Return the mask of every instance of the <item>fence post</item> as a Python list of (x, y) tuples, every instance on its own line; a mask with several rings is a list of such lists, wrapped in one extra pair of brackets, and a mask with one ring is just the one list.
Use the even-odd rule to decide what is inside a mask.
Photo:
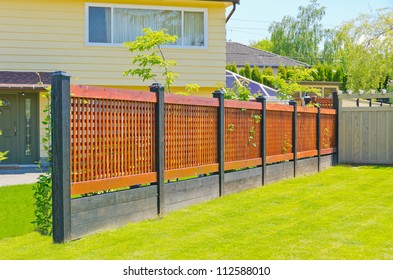
[(53, 231), (53, 243), (65, 243), (71, 240), (71, 185), (70, 154), (70, 76), (63, 72), (59, 71), (52, 74), (51, 81), (51, 124), (52, 134), (51, 138), (52, 150), (52, 209)]
[(321, 118), (321, 108), (319, 107), (317, 107), (317, 125), (316, 123), (317, 128), (315, 129), (317, 129), (316, 133), (317, 137), (316, 142), (318, 154), (318, 172), (320, 172), (321, 160), (321, 149), (320, 145), (321, 141), (321, 135), (320, 131), (321, 125), (320, 126)]
[[(334, 91), (332, 94), (333, 98), (333, 107), (336, 111), (336, 126), (335, 124), (336, 134), (335, 140), (336, 146), (336, 160), (338, 164), (340, 162), (339, 157), (339, 120), (340, 110), (341, 110), (340, 106), (342, 106), (342, 103), (339, 102), (338, 96), (338, 92)], [(358, 104), (357, 106), (359, 106)]]
[(215, 90), (217, 91), (213, 92), (213, 97), (219, 99), (218, 117), (217, 136), (217, 155), (219, 166), (219, 196), (223, 196), (224, 180), (225, 180), (224, 176), (225, 168), (224, 170), (225, 158), (225, 140), (224, 135), (225, 118), (224, 97), (224, 93), (220, 90)]
[(293, 152), (294, 170), (294, 177), (298, 176), (297, 175), (297, 102), (293, 100), (291, 100), (290, 102), (289, 100), (289, 105), (292, 105), (294, 109), (293, 115), (292, 126), (293, 135), (292, 136), (292, 148)]
[(164, 127), (164, 88), (161, 84), (157, 83), (153, 83), (150, 87), (150, 91), (156, 93), (157, 99), (155, 110), (155, 148), (155, 152), (156, 162), (155, 162), (157, 177), (157, 214), (160, 215), (164, 214), (165, 210), (165, 201), (164, 178), (164, 171), (165, 167), (164, 162), (165, 153), (164, 138), (165, 134)]
[(262, 103), (262, 112), (261, 131), (261, 139), (260, 139), (262, 163), (262, 185), (264, 186), (266, 183), (266, 160), (267, 156), (266, 151), (266, 122), (267, 124), (266, 117), (266, 97), (262, 96), (256, 98), (257, 101)]

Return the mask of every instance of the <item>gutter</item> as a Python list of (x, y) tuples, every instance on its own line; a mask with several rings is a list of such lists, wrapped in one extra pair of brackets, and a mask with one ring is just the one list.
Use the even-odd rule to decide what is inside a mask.
[(226, 24), (232, 16), (236, 10), (236, 5), (240, 5), (240, 0), (233, 0), (231, 1), (233, 5), (232, 9), (230, 13), (227, 17), (226, 20)]
[(231, 11), (229, 15), (228, 15), (226, 19), (226, 23), (228, 22), (231, 17), (234, 13), (236, 9), (236, 5), (240, 5), (240, 0), (200, 0), (198, 1), (203, 1), (220, 2), (231, 2), (233, 6)]

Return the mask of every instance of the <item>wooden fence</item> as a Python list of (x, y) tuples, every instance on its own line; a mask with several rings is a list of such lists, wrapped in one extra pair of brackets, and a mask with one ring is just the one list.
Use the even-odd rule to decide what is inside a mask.
[[(114, 89), (105, 89), (93, 87), (71, 86), (71, 161), (72, 195), (83, 194), (135, 185), (152, 183), (157, 181), (155, 165), (155, 107), (156, 97), (154, 92), (125, 91)], [(166, 94), (164, 111), (165, 151), (165, 180), (170, 180), (219, 172), (219, 164), (217, 155), (218, 99), (173, 95)], [(225, 118), (224, 123), (225, 171), (262, 165), (261, 144), (261, 125), (262, 103), (224, 100)], [(266, 163), (274, 163), (294, 159), (293, 138), (292, 130), (294, 110), (294, 106), (266, 104)], [(317, 108), (297, 107), (297, 159), (318, 156), (317, 137)], [(320, 109), (320, 155), (333, 153), (335, 145), (335, 110)]]
[[(315, 101), (320, 107), (321, 108), (329, 109), (333, 109), (333, 98), (329, 98), (315, 97), (316, 98)], [(295, 98), (295, 99), (299, 106), (303, 105), (302, 104), (302, 99), (300, 98)]]
[[(352, 95), (344, 94), (338, 95), (339, 101), (339, 148), (338, 159), (340, 163), (361, 164), (393, 164), (393, 107), (389, 106), (381, 106), (382, 104), (371, 101), (377, 98), (393, 98), (392, 94), (380, 94), (367, 95), (353, 94)], [(360, 100), (367, 100), (367, 106), (361, 106)]]
[[(219, 195), (225, 194), (224, 185), (228, 179), (224, 177), (224, 172), (261, 166), (258, 172), (261, 178), (257, 185), (264, 185), (268, 174), (266, 165), (292, 162), (291, 174), (285, 177), (296, 176), (298, 160), (308, 158), (315, 158), (315, 170), (320, 170), (321, 156), (334, 154), (336, 147), (336, 110), (305, 107), (297, 107), (296, 103), (292, 105), (281, 105), (267, 104), (263, 98), (256, 102), (224, 100), (222, 92), (215, 92), (215, 98), (208, 98), (163, 94), (163, 88), (152, 88), (152, 92), (131, 91), (81, 86), (70, 86), (64, 74), (58, 73), (53, 82), (52, 99), (54, 124), (53, 141), (57, 141), (59, 147), (69, 147), (69, 155), (65, 154), (68, 150), (63, 148), (59, 151), (54, 150), (55, 157), (53, 165), (54, 178), (59, 171), (67, 174), (67, 164), (70, 178), (54, 179), (54, 242), (67, 242), (70, 238), (71, 224), (76, 224), (63, 213), (74, 213), (75, 209), (80, 208), (79, 200), (74, 200), (71, 204), (71, 196), (81, 195), (120, 188), (136, 189), (143, 185), (157, 186), (151, 192), (156, 192), (157, 208), (158, 214), (163, 214), (168, 203), (166, 181), (218, 174)], [(64, 130), (70, 134), (56, 135), (59, 130)], [(67, 93), (71, 92), (71, 99), (67, 101)], [(149, 192), (149, 201), (153, 198)]]

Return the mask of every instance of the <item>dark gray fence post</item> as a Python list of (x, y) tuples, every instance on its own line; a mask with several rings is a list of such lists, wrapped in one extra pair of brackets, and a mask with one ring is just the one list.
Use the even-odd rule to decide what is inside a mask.
[(219, 99), (218, 117), (217, 134), (217, 154), (219, 166), (219, 196), (223, 196), (224, 180), (224, 176), (225, 168), (224, 170), (225, 158), (225, 143), (224, 132), (225, 120), (224, 97), (224, 93), (220, 90), (215, 90), (217, 91), (213, 92), (213, 97)]
[[(338, 148), (339, 142), (339, 107), (340, 105), (338, 97), (338, 92), (334, 92), (332, 93), (333, 99), (333, 107), (336, 111), (336, 124), (335, 122), (336, 136), (335, 140), (336, 142), (336, 163), (338, 163), (339, 159), (339, 146)], [(358, 103), (357, 105), (359, 107)], [(358, 102), (358, 100), (356, 101)]]
[(289, 101), (289, 105), (292, 105), (294, 108), (292, 126), (292, 147), (293, 153), (294, 171), (294, 177), (298, 176), (297, 175), (297, 102), (293, 100)]
[(164, 162), (165, 153), (164, 138), (165, 134), (164, 133), (164, 88), (160, 83), (155, 83), (150, 86), (150, 91), (156, 93), (157, 98), (157, 102), (155, 108), (155, 131), (156, 135), (155, 144), (156, 168), (157, 178), (157, 212), (159, 216), (165, 213), (165, 201), (164, 178), (164, 171), (165, 167)]
[(262, 185), (264, 186), (266, 183), (266, 160), (267, 156), (266, 151), (266, 120), (266, 97), (262, 96), (256, 98), (257, 101), (262, 103), (262, 107), (261, 134), (261, 138), (260, 143), (261, 147), (262, 167)]
[(51, 106), (52, 134), (51, 138), (52, 152), (52, 207), (53, 229), (53, 243), (65, 243), (71, 240), (71, 189), (70, 150), (70, 76), (63, 72), (56, 72), (52, 74), (51, 87)]
[(316, 142), (318, 154), (318, 172), (320, 172), (321, 160), (321, 146), (320, 148), (321, 138), (320, 140), (321, 136), (320, 129), (321, 128), (320, 124), (321, 120), (321, 108), (319, 107), (316, 109), (318, 110), (317, 115), (316, 130), (317, 128), (316, 135)]

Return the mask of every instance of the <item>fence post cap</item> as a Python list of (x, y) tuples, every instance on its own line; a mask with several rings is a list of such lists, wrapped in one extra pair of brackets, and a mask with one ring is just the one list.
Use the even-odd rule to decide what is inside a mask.
[(53, 72), (50, 76), (52, 77), (57, 76), (64, 76), (69, 77), (71, 76), (64, 71), (57, 71)]
[(158, 83), (153, 83), (153, 84), (149, 86), (150, 90), (150, 92), (155, 92), (159, 89), (160, 89), (164, 88), (162, 84)]
[(214, 98), (219, 98), (224, 95), (224, 92), (220, 89), (217, 90), (212, 93), (212, 94)]
[(289, 102), (289, 106), (290, 105), (296, 106), (297, 104), (298, 103), (294, 100), (290, 100)]
[(261, 101), (268, 99), (266, 97), (262, 95), (263, 96), (257, 96), (256, 99), (257, 102), (263, 102)]

